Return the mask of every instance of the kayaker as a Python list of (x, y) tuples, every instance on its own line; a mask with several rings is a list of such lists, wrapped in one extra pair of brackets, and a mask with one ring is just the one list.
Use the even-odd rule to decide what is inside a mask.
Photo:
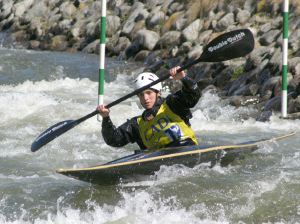
[[(102, 125), (102, 134), (105, 141), (108, 145), (115, 147), (121, 147), (129, 143), (137, 143), (142, 150), (147, 149), (154, 149), (169, 147), (188, 145), (194, 145), (198, 144), (194, 131), (192, 129), (189, 121), (192, 117), (190, 109), (196, 105), (201, 95), (201, 93), (196, 83), (192, 79), (188, 77), (184, 71), (177, 74), (177, 70), (181, 67), (174, 67), (169, 72), (173, 79), (182, 81), (182, 89), (173, 94), (168, 95), (166, 98), (161, 97), (161, 91), (162, 87), (161, 83), (158, 83), (138, 94), (139, 101), (145, 110), (140, 116), (133, 117), (120, 126), (116, 128), (110, 118), (110, 110), (103, 105), (99, 105), (97, 109), (103, 118)], [(155, 74), (148, 72), (140, 73), (135, 81), (135, 88), (138, 89), (158, 79), (158, 78)]]

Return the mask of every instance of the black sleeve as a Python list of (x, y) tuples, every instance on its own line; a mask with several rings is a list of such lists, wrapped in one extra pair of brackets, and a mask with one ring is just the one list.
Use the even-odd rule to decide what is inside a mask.
[(196, 82), (192, 79), (187, 76), (181, 80), (183, 85), (182, 89), (173, 94), (168, 96), (166, 100), (168, 105), (173, 112), (181, 116), (185, 116), (188, 113), (189, 109), (195, 106), (199, 100), (201, 96), (201, 93)]
[(102, 135), (106, 144), (107, 144), (114, 147), (121, 147), (129, 143), (133, 143), (136, 142), (140, 147), (142, 149), (147, 148), (143, 145), (139, 132), (137, 122), (137, 118), (135, 117), (127, 121), (117, 128), (116, 128), (109, 117), (107, 117), (103, 119), (102, 124)]

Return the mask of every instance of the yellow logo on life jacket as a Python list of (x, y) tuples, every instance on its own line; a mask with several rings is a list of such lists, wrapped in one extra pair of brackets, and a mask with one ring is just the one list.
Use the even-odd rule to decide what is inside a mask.
[(194, 131), (176, 114), (171, 110), (165, 102), (160, 106), (158, 113), (151, 121), (146, 121), (140, 116), (138, 119), (139, 130), (142, 140), (144, 144), (147, 148), (160, 148), (164, 147), (173, 142), (179, 142), (189, 138), (193, 140), (198, 145), (195, 135)]

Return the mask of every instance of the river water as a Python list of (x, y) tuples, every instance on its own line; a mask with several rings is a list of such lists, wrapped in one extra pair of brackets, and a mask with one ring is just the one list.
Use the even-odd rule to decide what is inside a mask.
[[(101, 124), (95, 117), (84, 122), (53, 141), (34, 153), (30, 151), (31, 142), (45, 129), (60, 121), (79, 118), (93, 111), (97, 103), (98, 56), (64, 53), (39, 52), (0, 48), (0, 113), (1, 117), (0, 140), (0, 223), (57, 223), (61, 224), (72, 223), (250, 223), (300, 223), (300, 145), (299, 134), (284, 140), (260, 145), (259, 150), (247, 156), (243, 159), (237, 160), (227, 167), (222, 167), (218, 164), (211, 169), (209, 164), (201, 164), (192, 169), (178, 165), (162, 168), (155, 174), (139, 181), (113, 186), (98, 186), (79, 181), (57, 174), (55, 169), (91, 166), (100, 164), (130, 154), (138, 146), (132, 145), (117, 149), (107, 146), (104, 142), (100, 132)], [(193, 111), (194, 116), (191, 122), (200, 141), (213, 144), (235, 143), (275, 136), (299, 130), (300, 120), (281, 120), (278, 115), (271, 116), (271, 121), (264, 123), (244, 118), (257, 112), (251, 107), (235, 109), (213, 93), (205, 93)], [(109, 103), (132, 91), (132, 75), (141, 70), (141, 65), (121, 62), (108, 58), (105, 91), (105, 102)], [(111, 117), (115, 124), (119, 125), (127, 119), (142, 112), (136, 97), (133, 97), (111, 108)]]

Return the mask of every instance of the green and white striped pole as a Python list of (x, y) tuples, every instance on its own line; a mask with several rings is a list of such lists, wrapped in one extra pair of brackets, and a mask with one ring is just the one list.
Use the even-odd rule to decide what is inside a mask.
[(283, 32), (282, 57), (282, 90), (281, 109), (281, 113), (283, 118), (287, 117), (287, 91), (288, 83), (287, 79), (288, 71), (288, 26), (289, 6), (289, 0), (284, 0), (283, 5)]
[[(106, 4), (107, 6), (106, 0), (102, 0), (101, 9), (101, 17), (100, 24), (101, 28), (100, 41), (100, 50), (99, 54), (100, 54), (99, 73), (99, 77), (98, 96), (98, 105), (103, 105), (104, 103), (104, 87), (105, 67), (105, 53), (106, 33)], [(98, 120), (100, 120), (99, 117), (98, 115)]]

